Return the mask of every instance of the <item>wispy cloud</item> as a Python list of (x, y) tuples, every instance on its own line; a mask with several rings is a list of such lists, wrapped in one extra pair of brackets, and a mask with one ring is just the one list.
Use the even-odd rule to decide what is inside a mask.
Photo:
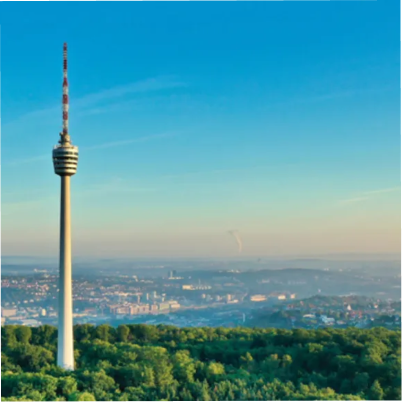
[(184, 83), (171, 76), (161, 76), (140, 81), (126, 85), (117, 86), (113, 88), (100, 91), (96, 93), (90, 94), (74, 101), (75, 108), (83, 108), (97, 104), (106, 100), (108, 101), (135, 93), (151, 92), (186, 86)]
[(51, 161), (51, 154), (50, 152), (47, 154), (39, 155), (35, 157), (33, 157), (18, 159), (10, 161), (4, 163), (4, 165), (11, 166), (17, 166), (23, 164), (35, 163), (35, 162), (47, 160)]
[[(72, 109), (83, 115), (103, 113), (106, 110), (118, 110), (121, 103), (113, 103), (115, 100), (128, 95), (137, 93), (154, 92), (161, 90), (186, 86), (186, 84), (172, 76), (160, 76), (104, 90), (84, 96), (84, 97), (74, 100)], [(79, 147), (83, 150), (89, 150), (114, 147), (149, 141), (154, 139), (172, 137), (178, 134), (170, 132), (111, 142), (85, 147)], [(52, 115), (60, 116), (60, 106), (56, 106), (30, 112), (8, 123), (3, 125), (3, 128), (13, 124), (39, 118), (47, 118)], [(4, 164), (8, 166), (14, 166), (48, 160), (51, 161), (51, 155), (46, 154), (9, 161)], [(95, 106), (103, 102), (113, 102), (105, 106), (103, 105)], [(136, 101), (130, 100), (123, 103), (131, 104)]]
[[(96, 184), (84, 189), (75, 189), (73, 196), (78, 198), (104, 195), (109, 194), (133, 193), (140, 194), (152, 193), (158, 191), (158, 189), (153, 187), (138, 187), (126, 182), (124, 179), (116, 177), (102, 183)], [(25, 193), (22, 192), (18, 194), (7, 193), (7, 198), (11, 198), (16, 195), (19, 196), (30, 197), (22, 200), (6, 201), (2, 201), (2, 214), (6, 217), (24, 210), (36, 208), (42, 208), (52, 203), (53, 206), (57, 205), (58, 195), (54, 194), (47, 196), (36, 198), (32, 198), (30, 190)], [(40, 189), (45, 193), (49, 189)], [(36, 194), (40, 193), (38, 190)]]
[(362, 192), (358, 195), (354, 197), (342, 200), (339, 201), (339, 204), (348, 204), (361, 202), (372, 198), (379, 194), (394, 192), (399, 191), (400, 193), (401, 188), (399, 187), (393, 187), (391, 188), (381, 189)]
[(385, 87), (381, 88), (359, 89), (348, 90), (328, 93), (319, 95), (302, 98), (298, 98), (290, 99), (287, 101), (282, 102), (274, 103), (267, 105), (268, 108), (280, 106), (284, 106), (295, 105), (300, 104), (321, 102), (341, 98), (346, 98), (355, 96), (359, 95), (380, 93), (395, 90), (395, 88), (391, 87)]
[(180, 133), (174, 132), (166, 132), (168, 133), (164, 133), (146, 136), (131, 139), (106, 143), (94, 145), (89, 147), (82, 147), (79, 149), (89, 150), (114, 147), (126, 145), (134, 143), (137, 143), (150, 141), (156, 139), (172, 137), (176, 136)]
[(2, 210), (2, 216), (12, 216), (16, 213), (20, 213), (21, 211), (25, 211), (36, 208), (43, 208), (44, 205), (48, 206), (51, 201), (53, 205), (57, 205), (57, 201), (58, 199), (57, 195), (52, 195), (50, 196), (44, 197), (36, 199), (27, 199), (19, 201), (1, 202)]
[(157, 189), (153, 187), (141, 187), (135, 186), (129, 183), (124, 179), (120, 177), (114, 177), (102, 183), (92, 185), (90, 188), (87, 188), (78, 192), (78, 196), (88, 196), (107, 193), (107, 194), (122, 193), (148, 193), (157, 191)]
[(369, 197), (357, 197), (348, 199), (340, 200), (339, 203), (343, 204), (347, 204), (360, 202), (369, 199)]
[[(93, 109), (93, 113), (91, 110), (84, 112), (86, 108), (92, 108), (101, 103), (112, 102), (117, 99), (133, 94), (140, 93), (153, 92), (187, 86), (186, 84), (173, 76), (159, 76), (124, 85), (118, 86), (83, 96), (83, 97), (77, 99), (71, 98), (71, 110), (80, 111), (86, 114), (97, 113), (97, 108)], [(25, 114), (3, 125), (3, 128), (16, 123), (23, 121), (41, 118), (54, 114), (58, 116), (61, 112), (61, 106), (56, 104), (50, 107), (32, 111)]]
[(166, 179), (173, 179), (178, 178), (198, 176), (225, 173), (235, 173), (252, 171), (257, 170), (272, 169), (276, 169), (288, 167), (293, 167), (298, 165), (292, 164), (286, 164), (281, 166), (277, 165), (268, 165), (252, 166), (230, 169), (220, 169), (200, 171), (190, 172), (181, 174), (171, 175), (164, 175), (159, 178)]
[[(133, 99), (129, 100), (121, 101), (110, 103), (104, 106), (99, 105), (99, 106), (96, 105), (92, 107), (83, 109), (81, 110), (73, 111), (77, 117), (83, 117), (99, 115), (104, 115), (110, 113), (117, 112), (121, 112), (132, 111), (143, 105), (144, 100), (142, 99), (140, 100), (136, 99), (132, 100)], [(156, 98), (155, 97), (151, 97), (152, 101)]]
[[(99, 149), (103, 149), (121, 146), (128, 145), (135, 143), (141, 143), (151, 141), (156, 139), (169, 138), (176, 136), (180, 134), (179, 132), (168, 132), (164, 133), (156, 134), (145, 136), (124, 140), (104, 143), (100, 144), (96, 144), (92, 146), (86, 147), (79, 147), (80, 150), (89, 151)], [(17, 166), (23, 164), (35, 163), (35, 162), (48, 160), (50, 163), (52, 159), (50, 151), (48, 154), (39, 155), (34, 157), (24, 158), (11, 161), (4, 163), (4, 165), (11, 166)]]
[(43, 195), (47, 190), (48, 192), (49, 188), (39, 187), (40, 188), (37, 187), (29, 189), (29, 191), (24, 188), (25, 187), (21, 187), (21, 190), (18, 191), (6, 192), (3, 191), (1, 195), (2, 197), (2, 201), (7, 202), (6, 199), (13, 199), (17, 197), (26, 196), (28, 192), (31, 195), (30, 200), (32, 200), (32, 195), (37, 195), (35, 194)]
[(373, 190), (364, 192), (363, 194), (369, 195), (374, 194), (385, 193), (399, 191), (401, 190), (401, 187), (397, 186), (399, 187), (386, 188), (386, 189)]
[(84, 191), (78, 194), (87, 195), (91, 195), (97, 193), (122, 193), (120, 192), (127, 193), (146, 193), (155, 192), (159, 190), (157, 188), (147, 187), (134, 187), (118, 186), (107, 184), (100, 185)]

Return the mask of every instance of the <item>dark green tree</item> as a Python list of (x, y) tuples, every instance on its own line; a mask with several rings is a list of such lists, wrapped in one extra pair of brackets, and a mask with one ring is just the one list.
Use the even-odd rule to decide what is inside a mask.
[(125, 325), (119, 325), (117, 329), (117, 338), (119, 342), (127, 342), (129, 337), (130, 331), (129, 327)]
[(375, 380), (369, 390), (368, 395), (368, 399), (371, 400), (383, 400), (384, 394), (384, 392), (378, 380)]

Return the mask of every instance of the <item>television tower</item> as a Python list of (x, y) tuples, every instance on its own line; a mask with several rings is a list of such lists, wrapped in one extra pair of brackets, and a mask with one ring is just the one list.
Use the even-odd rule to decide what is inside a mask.
[(63, 88), (62, 105), (63, 127), (60, 137), (59, 143), (53, 149), (53, 161), (55, 174), (61, 176), (60, 231), (59, 286), (58, 327), (58, 349), (57, 362), (58, 366), (67, 370), (74, 370), (73, 332), (72, 301), (71, 240), (71, 217), (70, 194), (70, 177), (76, 173), (78, 161), (78, 147), (72, 145), (68, 130), (68, 112), (69, 106), (68, 91), (67, 68), (67, 44), (64, 42), (63, 51)]

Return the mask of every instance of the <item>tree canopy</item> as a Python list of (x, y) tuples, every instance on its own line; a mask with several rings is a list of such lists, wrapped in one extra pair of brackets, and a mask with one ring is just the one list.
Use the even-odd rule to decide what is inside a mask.
[(74, 329), (76, 370), (71, 373), (56, 367), (57, 329), (49, 326), (30, 328), (19, 326), (2, 326), (2, 401), (116, 401), (155, 400), (389, 400), (401, 400), (401, 383), (400, 332), (379, 328), (365, 330), (354, 328), (343, 329), (295, 330), (248, 328), (177, 328), (172, 326), (122, 325), (117, 328), (106, 326), (76, 325)]

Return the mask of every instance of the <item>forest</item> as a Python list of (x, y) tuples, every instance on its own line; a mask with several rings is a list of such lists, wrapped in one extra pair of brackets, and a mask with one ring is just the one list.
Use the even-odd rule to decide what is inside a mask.
[(295, 330), (250, 328), (179, 328), (165, 325), (153, 326), (141, 325), (121, 325), (116, 328), (106, 325), (76, 325), (74, 329), (76, 370), (71, 372), (56, 367), (57, 328), (45, 325), (37, 328), (8, 325), (2, 327), (1, 392), (3, 401), (123, 401), (182, 400), (186, 401), (253, 400), (401, 400), (401, 333), (380, 327), (366, 330), (354, 328), (342, 329)]

